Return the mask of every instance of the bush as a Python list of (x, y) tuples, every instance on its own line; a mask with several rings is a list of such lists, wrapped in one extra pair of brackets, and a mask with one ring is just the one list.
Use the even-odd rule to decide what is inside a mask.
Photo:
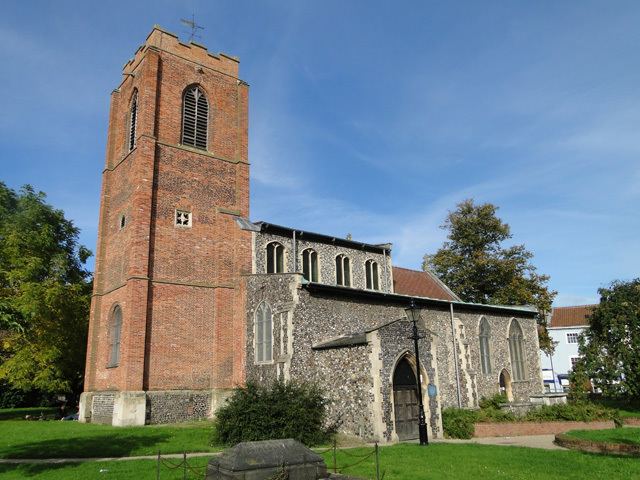
[(317, 386), (305, 383), (285, 382), (279, 381), (267, 386), (261, 386), (251, 383), (245, 387), (236, 389), (225, 405), (217, 411), (212, 443), (234, 444), (244, 441), (253, 441), (283, 438), (293, 438), (307, 445), (315, 445), (328, 441), (332, 429), (326, 427), (326, 400)]
[(502, 410), (498, 408), (488, 407), (490, 408), (482, 408), (477, 411), (477, 422), (508, 422), (517, 421), (518, 417), (512, 412), (507, 410)]
[(590, 403), (569, 403), (565, 404), (545, 405), (527, 412), (524, 419), (528, 421), (583, 421), (585, 422), (597, 420), (615, 420), (619, 415), (617, 411), (603, 406)]
[(455, 408), (447, 408), (442, 411), (442, 419), (444, 435), (448, 438), (468, 439), (473, 437), (474, 431), (474, 424), (477, 420), (477, 411)]
[(506, 394), (499, 393), (489, 398), (484, 397), (480, 399), (479, 404), (480, 409), (490, 409), (488, 408), (499, 410), (501, 404), (509, 403)]

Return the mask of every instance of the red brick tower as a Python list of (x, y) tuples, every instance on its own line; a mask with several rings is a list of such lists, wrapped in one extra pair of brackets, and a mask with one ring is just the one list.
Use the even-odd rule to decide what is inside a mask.
[(124, 66), (122, 84), (112, 93), (105, 167), (103, 174), (99, 227), (84, 390), (81, 402), (81, 420), (127, 425), (181, 420), (209, 415), (225, 392), (244, 381), (244, 316), (245, 294), (240, 275), (251, 271), (251, 236), (236, 225), (235, 218), (249, 216), (248, 117), (248, 85), (238, 78), (238, 60), (223, 54), (213, 55), (197, 43), (182, 44), (176, 36), (155, 26), (132, 60)]

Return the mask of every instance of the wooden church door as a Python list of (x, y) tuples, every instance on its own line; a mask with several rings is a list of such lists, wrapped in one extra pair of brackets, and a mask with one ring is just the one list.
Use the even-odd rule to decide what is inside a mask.
[(405, 357), (396, 366), (393, 377), (393, 391), (396, 433), (400, 441), (415, 439), (419, 438), (418, 423), (418, 402), (416, 390), (416, 377), (412, 367)]

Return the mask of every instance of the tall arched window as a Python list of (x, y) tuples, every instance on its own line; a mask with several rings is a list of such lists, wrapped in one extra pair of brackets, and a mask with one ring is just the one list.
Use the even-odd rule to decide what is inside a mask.
[(209, 106), (205, 94), (199, 86), (191, 86), (185, 91), (183, 101), (182, 143), (182, 144), (205, 150), (207, 149), (208, 123), (208, 112)]
[(379, 290), (379, 285), (378, 264), (373, 260), (367, 260), (365, 263), (366, 289)]
[(129, 127), (128, 150), (130, 151), (134, 149), (136, 145), (137, 112), (138, 108), (138, 93), (136, 88), (133, 94), (131, 104), (129, 119)]
[(271, 362), (273, 357), (272, 356), (272, 311), (270, 306), (263, 302), (258, 308), (255, 315), (255, 349), (256, 347), (255, 358), (256, 362)]
[(317, 252), (312, 249), (307, 249), (302, 252), (303, 274), (304, 278), (309, 281), (314, 282), (318, 282), (318, 257)]
[(513, 381), (525, 380), (525, 370), (523, 352), (523, 332), (517, 320), (513, 319), (509, 331), (509, 342), (510, 356), (512, 365)]
[(482, 373), (486, 375), (491, 374), (490, 347), (489, 343), (490, 337), (490, 327), (488, 321), (483, 316), (480, 322), (479, 334), (480, 348), (480, 355), (481, 369)]
[(109, 367), (114, 367), (119, 365), (122, 322), (122, 311), (120, 306), (116, 305), (111, 311), (110, 320), (110, 350)]
[(266, 273), (284, 273), (284, 247), (280, 243), (276, 242), (272, 242), (267, 245), (266, 257)]
[(342, 254), (341, 254), (336, 257), (336, 284), (338, 285), (350, 287), (351, 285), (351, 276), (350, 261), (348, 257)]

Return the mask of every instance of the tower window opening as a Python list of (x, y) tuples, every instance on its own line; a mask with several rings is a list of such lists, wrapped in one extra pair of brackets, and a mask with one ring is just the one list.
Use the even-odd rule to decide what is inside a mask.
[(209, 107), (208, 102), (204, 93), (198, 86), (194, 86), (187, 89), (184, 95), (183, 104), (182, 143), (184, 145), (191, 146), (200, 149), (207, 150), (208, 123), (208, 113)]
[(182, 210), (176, 210), (175, 219), (175, 225), (181, 227), (192, 227), (192, 217), (191, 212), (186, 211)]
[(131, 105), (129, 123), (129, 135), (128, 150), (130, 151), (134, 149), (136, 145), (136, 132), (137, 124), (138, 102), (138, 94), (136, 89), (133, 95)]

